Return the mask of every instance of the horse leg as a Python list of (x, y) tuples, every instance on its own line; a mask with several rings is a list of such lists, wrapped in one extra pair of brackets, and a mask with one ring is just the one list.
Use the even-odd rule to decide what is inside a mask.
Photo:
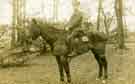
[(56, 56), (56, 60), (58, 65), (60, 76), (60, 81), (64, 81), (64, 77), (63, 70), (63, 66), (60, 56)]
[(100, 58), (99, 55), (94, 53), (94, 55), (99, 67), (98, 73), (98, 77), (100, 80), (103, 74), (103, 66)]
[(67, 76), (67, 82), (70, 83), (71, 81), (70, 68), (68, 60), (68, 57), (64, 57), (63, 55), (63, 66)]
[(108, 69), (107, 71), (108, 68), (107, 63), (108, 65), (105, 55), (102, 55), (101, 58), (102, 63), (104, 71), (104, 79), (107, 79), (108, 77)]

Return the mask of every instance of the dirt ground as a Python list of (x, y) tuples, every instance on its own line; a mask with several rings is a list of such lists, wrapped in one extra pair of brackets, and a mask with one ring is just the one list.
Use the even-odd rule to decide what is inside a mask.
[[(0, 84), (59, 84), (59, 75), (57, 66), (56, 61), (54, 57), (50, 55), (46, 55), (48, 56), (41, 56), (36, 59), (30, 61), (29, 64), (30, 65), (17, 67), (4, 68), (0, 68)], [(135, 84), (135, 56), (135, 44), (131, 43), (129, 43), (125, 45), (127, 45), (128, 49), (123, 51), (123, 55), (121, 50), (116, 50), (116, 49), (110, 45), (107, 46), (107, 54), (106, 52), (108, 63), (109, 75), (109, 79), (107, 80), (107, 84)], [(93, 54), (89, 53), (91, 54), (86, 54), (82, 56), (80, 56), (72, 60), (70, 64), (71, 66), (71, 70), (72, 80), (73, 84), (101, 84), (101, 81), (97, 80), (99, 81), (96, 80), (97, 72), (98, 69), (96, 61), (93, 56)]]

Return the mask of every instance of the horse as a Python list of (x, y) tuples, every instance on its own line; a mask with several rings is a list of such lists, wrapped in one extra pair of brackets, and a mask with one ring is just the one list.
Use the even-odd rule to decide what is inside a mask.
[[(51, 46), (51, 50), (54, 57), (55, 56), (58, 65), (60, 77), (60, 81), (64, 82), (64, 71), (65, 71), (67, 78), (67, 82), (70, 83), (71, 81), (70, 67), (68, 59), (72, 57), (73, 56), (69, 56), (72, 50), (71, 47), (76, 50), (76, 53), (78, 53), (74, 56), (77, 56), (81, 54), (83, 54), (91, 50), (94, 55), (95, 58), (98, 64), (99, 69), (98, 72), (98, 76), (97, 76), (99, 79), (104, 78), (102, 79), (106, 79), (108, 78), (107, 69), (108, 69), (107, 64), (107, 60), (105, 54), (105, 50), (107, 39), (105, 35), (101, 32), (97, 32), (93, 33), (91, 32), (81, 33), (80, 31), (76, 31), (71, 37), (70, 39), (68, 38), (70, 33), (67, 31), (58, 29), (55, 27), (46, 23), (39, 24), (35, 23), (37, 24), (32, 24), (31, 27), (28, 28), (29, 33), (32, 39), (35, 39), (39, 37), (40, 36)], [(78, 38), (79, 35), (87, 36), (89, 41), (84, 42), (79, 40), (77, 44), (75, 38)], [(77, 45), (78, 45), (79, 42), (79, 46), (74, 46)]]

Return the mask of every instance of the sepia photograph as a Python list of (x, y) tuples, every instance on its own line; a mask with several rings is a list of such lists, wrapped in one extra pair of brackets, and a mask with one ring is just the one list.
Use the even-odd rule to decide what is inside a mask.
[(135, 20), (135, 0), (0, 0), (0, 84), (135, 84)]

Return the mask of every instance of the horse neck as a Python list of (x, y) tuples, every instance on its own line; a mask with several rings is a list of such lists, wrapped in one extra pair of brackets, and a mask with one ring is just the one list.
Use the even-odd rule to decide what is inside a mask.
[(40, 29), (40, 34), (42, 37), (44, 39), (48, 42), (46, 43), (52, 44), (57, 40), (62, 38), (66, 38), (65, 37), (67, 33), (67, 31), (58, 29), (53, 26), (48, 24), (43, 24), (46, 26), (41, 26)]
[(46, 39), (46, 42), (52, 45), (56, 39), (52, 31), (50, 31), (49, 27), (40, 27), (40, 34), (45, 41)]

